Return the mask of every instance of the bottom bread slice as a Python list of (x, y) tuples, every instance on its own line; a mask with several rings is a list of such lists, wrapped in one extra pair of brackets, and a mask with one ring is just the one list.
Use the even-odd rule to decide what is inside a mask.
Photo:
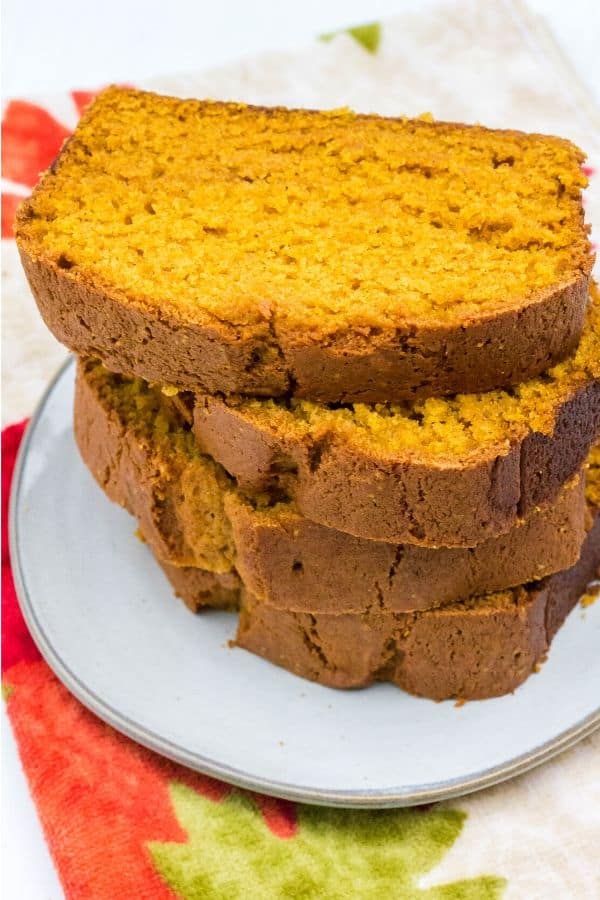
[(161, 563), (178, 595), (195, 611), (220, 597), (220, 605), (231, 605), (240, 600), (240, 615), (236, 644), (300, 676), (336, 688), (360, 688), (377, 681), (389, 681), (411, 693), (436, 700), (455, 698), (469, 700), (489, 698), (512, 692), (543, 662), (552, 639), (573, 607), (600, 573), (600, 516), (596, 515), (576, 565), (535, 584), (464, 601), (441, 608), (412, 613), (340, 614), (283, 612), (251, 596), (232, 575), (216, 575), (192, 568), (178, 568)]

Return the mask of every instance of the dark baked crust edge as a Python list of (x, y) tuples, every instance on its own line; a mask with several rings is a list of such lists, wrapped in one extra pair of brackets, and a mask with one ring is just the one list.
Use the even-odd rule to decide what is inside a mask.
[(512, 592), (512, 602), (493, 605), (475, 602), (412, 614), (394, 614), (369, 621), (360, 616), (295, 614), (275, 610), (249, 596), (243, 599), (236, 644), (302, 677), (336, 688), (353, 688), (366, 686), (376, 681), (390, 681), (411, 693), (436, 700), (455, 698), (470, 700), (499, 696), (515, 690), (544, 660), (553, 637), (591, 582), (600, 575), (600, 517), (596, 515), (595, 522), (585, 541), (580, 559), (570, 570), (550, 576), (533, 588), (521, 588)]
[(194, 414), (194, 430), (199, 444), (234, 476), (243, 491), (285, 490), (293, 499), (304, 516), (316, 522), (362, 538), (392, 543), (404, 542), (424, 546), (470, 547), (506, 532), (538, 505), (554, 500), (563, 484), (578, 471), (600, 432), (600, 379), (581, 386), (556, 410), (555, 428), (551, 436), (533, 432), (514, 442), (502, 456), (496, 452), (459, 466), (435, 466), (412, 459), (380, 459), (367, 451), (349, 444), (332, 430), (299, 438), (262, 427), (245, 417), (241, 408), (218, 397), (198, 395)]
[[(293, 395), (325, 402), (371, 402), (413, 400), (435, 395), (488, 390), (513, 385), (537, 375), (575, 350), (583, 325), (588, 290), (589, 272), (531, 299), (521, 307), (457, 324), (401, 324), (390, 330), (344, 327), (332, 335), (294, 329), (290, 331), (274, 317), (240, 327), (214, 320), (201, 324), (184, 320), (174, 312), (88, 284), (76, 269), (61, 269), (54, 260), (38, 258), (18, 225), (17, 240), (24, 270), (44, 321), (56, 338), (81, 356), (97, 356), (110, 370), (201, 392), (269, 396)], [(28, 214), (27, 201), (22, 207), (17, 220), (25, 225)]]

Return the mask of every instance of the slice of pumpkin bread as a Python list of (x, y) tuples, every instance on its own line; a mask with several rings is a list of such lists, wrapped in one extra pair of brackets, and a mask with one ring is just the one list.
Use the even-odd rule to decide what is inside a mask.
[[(575, 604), (600, 574), (600, 518), (596, 512), (579, 560), (568, 570), (551, 575), (541, 582), (420, 612), (406, 613), (333, 614), (283, 611), (258, 600), (239, 586), (240, 616), (236, 644), (300, 676), (334, 688), (360, 688), (377, 681), (389, 681), (411, 693), (438, 701), (453, 698), (472, 700), (494, 697), (514, 691), (545, 659), (554, 636)], [(215, 576), (197, 569), (171, 567), (158, 560), (179, 596), (195, 611), (205, 605), (222, 605), (223, 576)], [(212, 583), (216, 602), (206, 592)], [(229, 601), (236, 596), (230, 588)]]
[(570, 142), (553, 137), (402, 118), (392, 119), (340, 110), (322, 112), (176, 99), (130, 89), (112, 88), (102, 93), (84, 114), (76, 130), (17, 217), (16, 236), (25, 269), (44, 319), (57, 338), (80, 354), (98, 357), (112, 370), (199, 391), (301, 397), (334, 402), (399, 401), (513, 385), (537, 375), (573, 351), (581, 329), (592, 262), (581, 200), (583, 154)]
[[(380, 543), (353, 537), (306, 520), (289, 501), (266, 505), (267, 497), (256, 497), (252, 503), (240, 494), (234, 483), (215, 462), (199, 453), (190, 434), (189, 413), (180, 395), (169, 398), (143, 381), (110, 374), (98, 363), (88, 361), (79, 363), (75, 403), (75, 433), (83, 459), (110, 498), (120, 503), (138, 518), (142, 533), (159, 558), (172, 566), (169, 576), (179, 590), (182, 567), (196, 566), (230, 579), (223, 586), (230, 592), (235, 585), (234, 566), (250, 593), (279, 609), (302, 612), (351, 612), (416, 610), (443, 605), (472, 594), (498, 590), (539, 578), (574, 564), (579, 555), (586, 528), (583, 478), (579, 474), (564, 487), (554, 502), (534, 510), (505, 536), (490, 539), (474, 548), (435, 549)], [(600, 452), (591, 455), (587, 484), (600, 463)], [(201, 584), (196, 591), (197, 597), (211, 596)]]
[(413, 404), (323, 405), (301, 400), (264, 400), (198, 395), (194, 411), (194, 430), (200, 446), (226, 468), (243, 491), (286, 493), (308, 519), (366, 539), (434, 546), (472, 546), (505, 532), (541, 503), (554, 499), (560, 488), (579, 469), (600, 432), (600, 299), (595, 288), (586, 312), (586, 323), (576, 353), (543, 375), (508, 390), (430, 399)]
[(421, 612), (360, 615), (301, 614), (278, 610), (247, 595), (243, 596), (236, 643), (302, 677), (336, 688), (357, 688), (379, 681), (389, 681), (411, 693), (436, 700), (455, 698), (467, 700), (499, 696), (515, 690), (544, 661), (555, 633), (593, 580), (600, 576), (600, 518), (596, 511), (594, 524), (586, 539), (579, 561), (571, 568), (538, 583)]

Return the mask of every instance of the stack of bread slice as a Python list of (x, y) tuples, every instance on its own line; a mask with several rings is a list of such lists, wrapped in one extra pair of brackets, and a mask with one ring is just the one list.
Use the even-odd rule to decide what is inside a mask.
[(306, 678), (339, 688), (359, 687), (381, 679), (428, 698), (480, 699), (513, 691), (543, 661), (555, 632), (600, 572), (600, 298), (589, 278), (593, 261), (581, 201), (583, 154), (560, 138), (428, 121), (181, 100), (113, 87), (98, 97), (18, 215), (17, 236), (23, 264), (41, 312), (52, 333), (78, 354), (74, 431), (82, 457), (107, 495), (130, 511), (178, 595), (195, 611), (208, 607), (240, 609), (236, 643)]

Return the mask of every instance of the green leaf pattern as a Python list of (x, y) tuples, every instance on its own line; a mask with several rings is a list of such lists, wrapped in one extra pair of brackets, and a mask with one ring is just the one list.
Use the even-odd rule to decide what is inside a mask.
[(339, 34), (346, 33), (356, 40), (366, 51), (372, 54), (376, 53), (380, 45), (382, 28), (380, 22), (372, 22), (321, 35), (320, 38), (323, 41), (329, 41)]
[(271, 833), (253, 802), (244, 795), (235, 791), (219, 804), (207, 799), (188, 787), (175, 782), (171, 787), (171, 798), (177, 818), (188, 835), (187, 843), (150, 843), (149, 849), (158, 872), (173, 890), (185, 900), (354, 900), (495, 900), (501, 896), (504, 879), (486, 876), (420, 889), (417, 880), (438, 864), (461, 832), (465, 816), (461, 811), (439, 807), (426, 811), (404, 810), (367, 811), (297, 806), (298, 828), (294, 837), (283, 839)]

